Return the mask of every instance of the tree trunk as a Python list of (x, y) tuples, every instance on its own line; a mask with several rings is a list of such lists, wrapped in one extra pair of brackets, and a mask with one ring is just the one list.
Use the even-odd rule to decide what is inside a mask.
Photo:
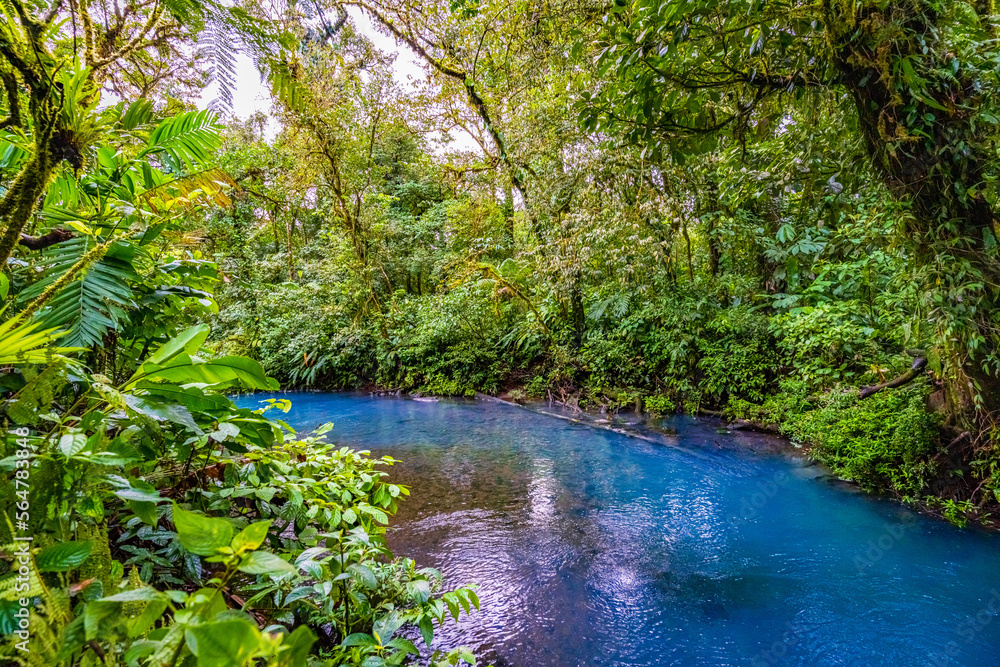
[(575, 348), (579, 350), (581, 348), (586, 325), (585, 314), (580, 277), (577, 272), (573, 276), (570, 291), (571, 318), (573, 326), (573, 337)]
[[(854, 99), (867, 150), (874, 166), (894, 198), (909, 208), (905, 229), (923, 285), (927, 311), (934, 310), (935, 348), (952, 413), (961, 419), (986, 416), (1000, 408), (1000, 383), (996, 374), (983, 369), (987, 360), (995, 361), (1000, 348), (988, 320), (997, 307), (994, 289), (983, 285), (1000, 285), (1000, 270), (994, 252), (994, 212), (980, 192), (989, 151), (976, 133), (976, 110), (980, 104), (977, 71), (956, 61), (942, 35), (944, 19), (938, 13), (939, 4), (926, 0), (897, 0), (886, 5), (870, 2), (847, 5), (825, 1), (826, 24), (841, 80)], [(917, 73), (905, 78), (906, 70)]]
[(718, 195), (718, 183), (713, 174), (709, 174), (707, 186), (707, 200), (703, 209), (702, 215), (706, 223), (706, 239), (708, 247), (708, 254), (710, 274), (714, 278), (718, 277), (721, 252), (716, 231), (716, 225), (720, 211)]

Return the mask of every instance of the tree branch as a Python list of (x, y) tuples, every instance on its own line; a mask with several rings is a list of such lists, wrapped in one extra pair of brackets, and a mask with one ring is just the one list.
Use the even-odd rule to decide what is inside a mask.
[(73, 233), (68, 230), (60, 228), (56, 228), (43, 235), (35, 237), (22, 233), (20, 236), (19, 244), (33, 250), (40, 250), (74, 237)]
[(859, 392), (859, 399), (864, 399), (886, 389), (899, 387), (909, 383), (921, 375), (923, 369), (927, 363), (926, 357), (918, 357), (914, 361), (910, 369), (901, 375), (891, 380), (884, 383), (872, 386), (863, 387)]

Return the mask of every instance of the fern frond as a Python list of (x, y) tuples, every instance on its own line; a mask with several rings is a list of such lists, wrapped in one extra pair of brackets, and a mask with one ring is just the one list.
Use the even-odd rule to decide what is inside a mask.
[[(133, 267), (134, 250), (114, 242), (100, 260), (85, 269), (72, 281), (58, 289), (38, 315), (38, 320), (46, 327), (68, 330), (63, 342), (71, 346), (92, 347), (100, 343), (106, 331), (116, 327), (125, 314), (125, 310), (133, 305), (133, 295), (129, 283), (139, 278)], [(40, 280), (21, 293), (20, 300), (26, 302), (39, 297), (70, 271), (93, 247), (91, 237), (78, 237), (53, 246), (45, 254), (46, 265)]]
[[(8, 417), (17, 424), (30, 424), (37, 421), (39, 415), (50, 411), (55, 398), (62, 389), (68, 382), (66, 373), (68, 364), (66, 359), (56, 359), (37, 374), (32, 375), (33, 369), (24, 369), (24, 374), (28, 382), (10, 399), (3, 406)], [(33, 323), (29, 327), (38, 324)]]
[(225, 113), (230, 113), (234, 111), (233, 97), (236, 85), (237, 68), (236, 57), (240, 51), (239, 42), (224, 15), (215, 14), (209, 18), (206, 30), (207, 38), (200, 42), (203, 52), (211, 58), (212, 66), (209, 70), (209, 82), (216, 84), (218, 93), (216, 99), (210, 103), (209, 108), (218, 110)]

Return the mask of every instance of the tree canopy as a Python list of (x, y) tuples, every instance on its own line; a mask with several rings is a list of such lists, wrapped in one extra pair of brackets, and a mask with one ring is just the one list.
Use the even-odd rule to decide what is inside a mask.
[[(395, 461), (325, 443), (324, 432), (295, 434), (276, 414), (289, 405), (273, 398), (265, 411), (236, 407), (233, 392), (315, 388), (462, 396), (488, 394), (657, 419), (677, 412), (711, 415), (787, 435), (842, 478), (957, 522), (993, 527), (1000, 504), (1000, 316), (997, 230), (998, 19), (992, 3), (915, 0), (542, 2), (493, 0), (230, 3), (147, 0), (12, 0), (0, 4), (0, 387), (6, 431), (0, 463), (12, 483), (0, 485), (0, 545), (31, 532), (32, 577), (0, 567), (0, 627), (11, 659), (25, 665), (399, 665), (421, 656), (440, 665), (474, 660), (465, 648), (434, 654), (435, 628), (479, 607), (474, 586), (444, 587), (440, 574), (390, 553), (383, 535), (399, 502), (410, 492), (382, 469)], [(238, 53), (252, 62), (272, 91), (268, 112), (246, 116), (236, 83)], [(377, 48), (369, 24), (422, 64), (421, 77), (402, 81), (394, 54)], [(30, 607), (34, 651), (19, 653), (16, 610)], [(197, 107), (208, 84), (218, 97), (207, 109)]]

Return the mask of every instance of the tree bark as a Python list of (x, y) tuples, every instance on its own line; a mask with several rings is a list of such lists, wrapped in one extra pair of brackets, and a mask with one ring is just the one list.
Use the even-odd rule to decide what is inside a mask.
[(899, 376), (889, 381), (876, 385), (864, 387), (859, 391), (859, 398), (864, 399), (869, 397), (886, 389), (899, 387), (909, 383), (921, 375), (923, 370), (927, 363), (927, 359), (923, 356), (915, 359), (910, 369)]
[[(907, 206), (906, 237), (912, 245), (916, 268), (924, 274), (924, 294), (963, 293), (961, 304), (947, 296), (943, 305), (935, 306), (936, 350), (942, 364), (942, 378), (952, 414), (964, 422), (1000, 411), (1000, 378), (984, 368), (986, 359), (1000, 353), (988, 316), (997, 311), (996, 295), (990, 285), (1000, 285), (1000, 269), (990, 247), (996, 217), (988, 201), (979, 192), (991, 154), (975, 127), (981, 92), (975, 67), (956, 61), (945, 41), (939, 5), (929, 0), (896, 0), (887, 4), (872, 2), (846, 4), (823, 0), (826, 27), (840, 79), (854, 101), (867, 151), (875, 169), (894, 198)], [(921, 81), (904, 80), (902, 72), (909, 68)]]
[(73, 238), (73, 233), (67, 230), (60, 228), (56, 228), (43, 235), (35, 237), (22, 233), (18, 244), (32, 250), (40, 250), (67, 240)]

